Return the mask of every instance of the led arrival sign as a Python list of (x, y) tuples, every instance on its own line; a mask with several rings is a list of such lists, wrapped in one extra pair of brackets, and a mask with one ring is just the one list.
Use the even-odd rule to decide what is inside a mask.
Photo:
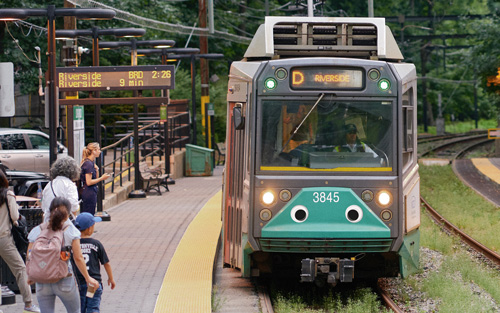
[(293, 68), (290, 77), (290, 84), (293, 89), (307, 89), (311, 90), (320, 89), (341, 90), (360, 89), (364, 86), (363, 76), (363, 71), (358, 69), (319, 67), (303, 67), (301, 68)]
[(108, 90), (132, 90), (155, 89), (174, 89), (174, 65), (159, 65), (157, 66), (134, 66), (80, 67), (71, 67), (57, 68), (57, 74), (56, 83), (60, 92), (69, 91), (85, 91)]

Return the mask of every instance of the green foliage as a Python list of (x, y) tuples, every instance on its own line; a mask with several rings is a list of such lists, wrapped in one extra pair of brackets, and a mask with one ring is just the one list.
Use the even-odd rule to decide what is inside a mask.
[(500, 238), (497, 234), (500, 227), (500, 213), (496, 206), (487, 201), (461, 182), (455, 175), (450, 166), (421, 166), (419, 170), (421, 178), (421, 196), (434, 207), (438, 208), (440, 213), (452, 223), (489, 248), (500, 252)]
[[(500, 101), (495, 88), (485, 86), (488, 76), (495, 75), (500, 63), (499, 23), (498, 15), (494, 15), (489, 19), (472, 19), (448, 20), (441, 18), (447, 15), (498, 14), (500, 5), (494, 0), (412, 1), (389, 0), (382, 2), (374, 2), (375, 16), (431, 16), (435, 18), (427, 21), (406, 21), (402, 24), (393, 22), (390, 26), (407, 62), (414, 62), (418, 72), (422, 72), (421, 51), (428, 51), (427, 77), (438, 78), (427, 82), (427, 99), (433, 109), (433, 115), (437, 116), (438, 93), (442, 95), (444, 117), (450, 119), (452, 115), (458, 120), (470, 120), (474, 115), (474, 90), (472, 82), (459, 83), (455, 81), (471, 81), (479, 77), (481, 82), (477, 95), (480, 118), (496, 118)], [(46, 33), (18, 24), (8, 23), (12, 38), (6, 31), (5, 24), (0, 24), (0, 62), (14, 62), (16, 70), (15, 80), (21, 85), (21, 93), (35, 93), (38, 87), (38, 77), (37, 64), (28, 60), (14, 43), (14, 37), (30, 59), (34, 59), (34, 46), (41, 47), (43, 74), (47, 72)], [(176, 1), (142, 0), (102, 0), (101, 3), (153, 20), (188, 26), (199, 26), (198, 0)], [(234, 43), (221, 36), (210, 36), (208, 40), (208, 53), (224, 53), (225, 61), (209, 61), (210, 75), (215, 74), (220, 78), (219, 82), (210, 84), (210, 99), (216, 106), (216, 127), (217, 141), (223, 141), (224, 131), (227, 74), (231, 62), (242, 59), (248, 44)], [(266, 16), (264, 0), (251, 1), (215, 1), (215, 29), (237, 35), (251, 38)], [(315, 15), (361, 17), (367, 16), (366, 0), (342, 1), (327, 2)], [(146, 36), (139, 40), (164, 39), (174, 39), (177, 47), (199, 47), (199, 38), (196, 33), (193, 37), (174, 31), (167, 32), (148, 26)], [(171, 92), (174, 99), (191, 99), (190, 74), (190, 63), (182, 60), (176, 79), (177, 88)], [(130, 53), (125, 49), (112, 51), (101, 51), (100, 56), (100, 66), (130, 65)], [(270, 16), (304, 14), (305, 10), (290, 10), (286, 0), (269, 0)], [(78, 29), (87, 29), (95, 25), (101, 28), (122, 27), (135, 27), (122, 20), (115, 19), (110, 21), (77, 21)], [(38, 0), (4, 0), (0, 7), (46, 7), (46, 3)], [(451, 34), (473, 34), (467, 38), (454, 38), (442, 39), (438, 37), (429, 40), (417, 39), (412, 36)], [(139, 59), (140, 65), (161, 63), (158, 55)], [(31, 18), (26, 21), (46, 28), (46, 20), (42, 18)], [(80, 66), (92, 66), (92, 56), (83, 54)], [(90, 48), (91, 38), (83, 38), (78, 41), (79, 45)], [(421, 116), (422, 98), (422, 80), (419, 80), (418, 95)], [(443, 46), (471, 46), (471, 49), (442, 49)], [(62, 17), (55, 20), (57, 30), (64, 27)], [(111, 37), (102, 37), (100, 41), (121, 40)], [(54, 2), (57, 8), (63, 6), (63, 0)], [(56, 49), (60, 51), (65, 43), (59, 42)], [(199, 99), (199, 80), (197, 80), (197, 99)], [(198, 77), (199, 62), (196, 62), (196, 73)], [(59, 59), (56, 66), (65, 66)]]

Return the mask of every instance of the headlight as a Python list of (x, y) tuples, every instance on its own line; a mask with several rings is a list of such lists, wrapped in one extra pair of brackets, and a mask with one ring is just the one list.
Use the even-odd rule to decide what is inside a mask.
[(377, 195), (376, 200), (377, 198), (377, 202), (380, 206), (385, 207), (391, 204), (392, 202), (392, 195), (387, 191), (380, 191)]
[(261, 200), (263, 204), (268, 206), (274, 204), (276, 198), (275, 194), (271, 191), (264, 191), (261, 195)]

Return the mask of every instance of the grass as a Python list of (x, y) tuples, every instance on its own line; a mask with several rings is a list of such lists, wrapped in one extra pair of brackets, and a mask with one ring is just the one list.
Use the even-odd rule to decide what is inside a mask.
[(424, 292), (427, 296), (436, 300), (439, 302), (439, 312), (496, 312), (490, 301), (482, 297), (486, 294), (496, 301), (497, 305), (500, 304), (500, 274), (498, 271), (488, 268), (483, 264), (470, 258), (469, 255), (459, 243), (459, 240), (455, 237), (444, 235), (425, 213), (422, 211), (421, 240), (421, 246), (427, 247), (443, 254), (444, 259), (439, 270), (430, 274), (427, 278), (420, 281), (412, 277), (404, 281), (415, 289)]
[(212, 291), (211, 302), (211, 310), (212, 312), (216, 312), (222, 308), (227, 299), (226, 298), (222, 296), (223, 292), (224, 291), (220, 289), (219, 285), (213, 285)]
[[(474, 120), (470, 120), (468, 121), (459, 121), (453, 122), (449, 121), (445, 122), (445, 131), (448, 133), (465, 133), (470, 131), (476, 129)], [(482, 129), (497, 128), (497, 119), (491, 119), (489, 120), (478, 120), (478, 129)], [(429, 134), (436, 135), (436, 126), (428, 126), (428, 131), (425, 133)], [(418, 129), (418, 133), (420, 134), (424, 133), (424, 126), (419, 124)]]
[(450, 166), (421, 166), (419, 170), (421, 177), (421, 194), (433, 207), (437, 208), (439, 213), (448, 219), (448, 220), (474, 238), (491, 249), (500, 252), (500, 236), (498, 236), (500, 229), (500, 210), (461, 182), (455, 175)]
[[(407, 281), (413, 288), (421, 291), (439, 302), (438, 312), (497, 312), (498, 308), (495, 308), (485, 294), (490, 296), (496, 303), (500, 305), (500, 272), (488, 268), (483, 264), (470, 258), (468, 253), (459, 245), (458, 240), (454, 237), (444, 235), (426, 214), (422, 212), (421, 237), (421, 245), (440, 252), (444, 255), (444, 260), (439, 270), (430, 274), (427, 278), (421, 281), (411, 278)], [(468, 229), (468, 233), (483, 243), (499, 242), (497, 238), (500, 227), (498, 223), (498, 209), (466, 187), (454, 176), (450, 167), (424, 166), (420, 168), (421, 182), (421, 194), (427, 200), (445, 217), (464, 228)]]
[(277, 294), (274, 298), (274, 311), (277, 313), (297, 313), (295, 312), (306, 313), (333, 312), (358, 313), (366, 313), (391, 312), (380, 307), (380, 303), (377, 299), (377, 295), (368, 288), (362, 288), (351, 291), (353, 292), (347, 296), (338, 292), (329, 292), (321, 298), (316, 298), (310, 303), (303, 298), (294, 294), (285, 295), (281, 294)]

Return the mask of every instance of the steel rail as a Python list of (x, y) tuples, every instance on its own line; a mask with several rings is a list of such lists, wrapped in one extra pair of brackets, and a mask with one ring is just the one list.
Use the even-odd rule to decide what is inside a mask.
[(434, 221), (439, 225), (450, 232), (458, 236), (461, 240), (474, 249), (496, 264), (500, 266), (500, 255), (496, 252), (491, 250), (480, 243), (465, 233), (448, 221), (435, 210), (421, 197), (421, 201), (429, 214)]
[(493, 141), (495, 139), (485, 139), (478, 142), (476, 142), (468, 146), (461, 150), (456, 153), (453, 159), (455, 160), (456, 159), (462, 158), (468, 151), (473, 149), (479, 146), (484, 145)]
[(422, 152), (419, 156), (419, 157), (423, 157), (431, 153), (432, 152), (442, 149), (446, 147), (451, 146), (462, 143), (479, 139), (486, 137), (487, 137), (487, 134), (479, 134), (481, 135), (476, 135), (465, 137), (461, 137), (454, 139), (450, 141), (437, 146), (427, 151)]
[(399, 307), (392, 299), (388, 292), (384, 289), (383, 289), (379, 283), (377, 283), (377, 291), (379, 294), (384, 305), (391, 310), (396, 313), (402, 313), (405, 312), (401, 309)]
[(261, 307), (261, 311), (259, 312), (266, 313), (274, 313), (274, 312), (272, 304), (268, 290), (264, 285), (259, 284), (257, 288), (258, 294), (259, 299)]

